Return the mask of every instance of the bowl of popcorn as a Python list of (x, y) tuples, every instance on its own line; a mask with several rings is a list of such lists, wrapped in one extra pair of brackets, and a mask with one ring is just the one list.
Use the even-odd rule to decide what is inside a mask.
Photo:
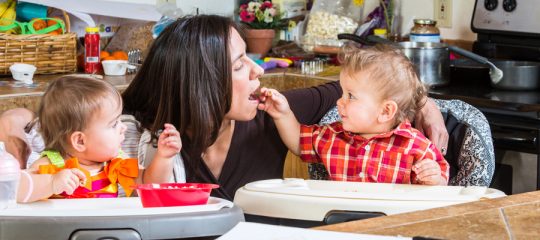
[(219, 188), (220, 185), (203, 183), (165, 183), (163, 184), (138, 184), (135, 188), (141, 200), (143, 207), (147, 208), (152, 207), (166, 207), (179, 206), (202, 205), (207, 203), (212, 189)]

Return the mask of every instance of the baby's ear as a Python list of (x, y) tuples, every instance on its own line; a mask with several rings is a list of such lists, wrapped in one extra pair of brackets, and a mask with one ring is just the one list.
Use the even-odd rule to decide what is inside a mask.
[(74, 131), (70, 136), (70, 141), (71, 145), (75, 151), (80, 152), (84, 152), (86, 149), (86, 137), (84, 133), (79, 131)]
[(397, 112), (398, 108), (398, 106), (396, 102), (392, 100), (384, 100), (381, 106), (382, 106), (381, 112), (379, 113), (378, 120), (381, 123), (386, 123), (389, 121), (393, 121)]

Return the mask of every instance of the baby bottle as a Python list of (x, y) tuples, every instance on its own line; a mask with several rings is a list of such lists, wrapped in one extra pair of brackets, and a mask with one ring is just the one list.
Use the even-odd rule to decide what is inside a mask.
[(20, 175), (20, 168), (19, 161), (14, 157), (6, 151), (4, 143), (0, 141), (0, 210), (11, 208), (16, 206), (17, 192)]

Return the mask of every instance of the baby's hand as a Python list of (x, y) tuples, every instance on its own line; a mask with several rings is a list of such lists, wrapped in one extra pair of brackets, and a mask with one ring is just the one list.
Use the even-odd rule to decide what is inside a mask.
[(85, 175), (78, 169), (72, 168), (74, 169), (64, 169), (57, 173), (53, 175), (52, 182), (52, 186), (53, 194), (59, 194), (63, 192), (69, 195), (73, 194), (73, 193), (77, 187), (87, 180)]
[(182, 143), (180, 137), (180, 133), (175, 129), (174, 125), (166, 123), (164, 126), (165, 128), (158, 138), (158, 148), (157, 153), (159, 157), (166, 158), (170, 158), (179, 153), (182, 147)]
[(261, 101), (258, 106), (258, 109), (266, 111), (271, 116), (275, 119), (279, 119), (284, 115), (291, 111), (286, 98), (275, 89), (269, 89), (264, 87), (259, 91), (261, 91), (260, 100)]
[(441, 169), (438, 163), (431, 159), (423, 159), (416, 163), (411, 169), (416, 173), (416, 177), (419, 184), (428, 185), (446, 185), (445, 179), (441, 175)]

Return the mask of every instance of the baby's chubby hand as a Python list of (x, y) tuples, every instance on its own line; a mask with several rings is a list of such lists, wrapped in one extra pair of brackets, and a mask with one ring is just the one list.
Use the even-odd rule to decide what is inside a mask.
[(291, 112), (289, 105), (286, 98), (276, 90), (263, 87), (260, 91), (261, 91), (260, 102), (257, 109), (266, 111), (271, 116), (275, 119), (278, 119), (290, 112)]
[(53, 194), (59, 194), (63, 192), (69, 195), (73, 194), (74, 191), (83, 183), (87, 180), (85, 175), (78, 169), (74, 168), (72, 169), (64, 169), (53, 175), (52, 180), (52, 188)]
[(180, 134), (172, 124), (168, 123), (164, 124), (164, 128), (163, 132), (159, 135), (158, 142), (158, 148), (157, 153), (159, 157), (166, 158), (170, 158), (179, 153), (182, 147), (182, 143), (180, 138)]
[(416, 178), (419, 184), (428, 185), (446, 185), (446, 181), (442, 175), (441, 169), (439, 165), (435, 160), (429, 159), (423, 159), (413, 165), (412, 169), (416, 174)]

